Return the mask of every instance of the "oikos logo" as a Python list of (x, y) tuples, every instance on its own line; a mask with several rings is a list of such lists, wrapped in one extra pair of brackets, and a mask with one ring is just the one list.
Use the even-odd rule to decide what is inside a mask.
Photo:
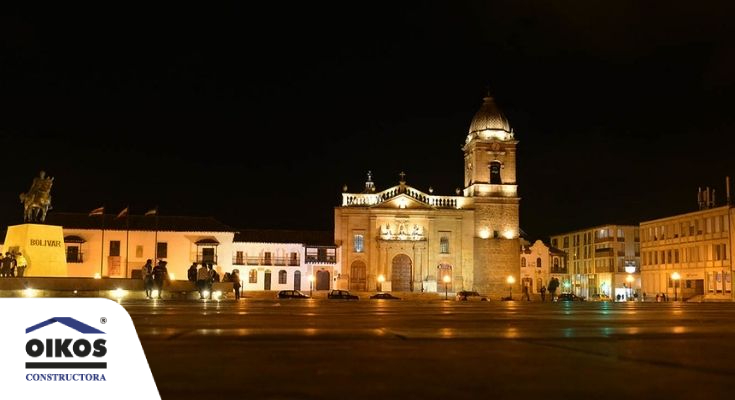
[[(103, 370), (107, 369), (107, 362), (103, 360), (107, 352), (107, 339), (94, 336), (106, 334), (98, 329), (69, 317), (54, 317), (26, 329), (26, 334), (30, 334), (42, 328), (55, 323), (59, 323), (85, 336), (80, 338), (58, 337), (37, 337), (38, 333), (27, 341), (25, 347), (26, 353), (33, 361), (26, 361), (26, 369), (39, 370), (57, 370), (71, 369), (75, 370), (84, 369)], [(66, 374), (54, 373), (39, 373), (44, 371), (26, 374), (26, 380), (31, 381), (106, 381), (104, 373), (70, 373)]]

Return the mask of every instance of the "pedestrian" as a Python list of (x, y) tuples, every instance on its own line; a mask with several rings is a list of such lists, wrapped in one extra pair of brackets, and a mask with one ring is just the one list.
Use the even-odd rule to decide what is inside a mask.
[(544, 285), (543, 284), (540, 290), (542, 302), (545, 302), (545, 300), (546, 286)]
[(0, 263), (1, 264), (4, 271), (4, 276), (7, 277), (14, 277), (14, 261), (15, 261), (9, 252), (6, 252), (4, 257)]
[(523, 288), (523, 299), (524, 297), (527, 301), (531, 301), (530, 297), (529, 288), (528, 286), (524, 285)]
[(645, 290), (642, 294), (642, 301), (645, 302), (646, 300), (646, 294)]
[(200, 299), (205, 299), (204, 293), (207, 289), (208, 283), (210, 276), (209, 271), (206, 264), (203, 263), (197, 272), (197, 287), (199, 291), (200, 295)]
[(0, 253), (0, 277), (7, 277), (9, 273), (9, 271), (6, 271), (4, 260), (4, 258), (1, 252)]
[(18, 276), (20, 278), (24, 277), (25, 271), (27, 268), (27, 261), (20, 251), (18, 253), (15, 260), (16, 260)]
[(188, 280), (192, 282), (196, 283), (197, 279), (197, 263), (193, 262), (191, 266), (189, 268), (187, 274)]
[(141, 277), (143, 281), (144, 285), (146, 299), (150, 299), (152, 297), (153, 283), (153, 271), (152, 260), (148, 259), (145, 264), (141, 269)]
[(240, 293), (241, 284), (240, 280), (239, 271), (238, 269), (234, 269), (230, 275), (230, 279), (233, 283), (233, 288), (235, 295), (235, 300), (239, 300), (241, 296)]
[(162, 294), (164, 282), (167, 276), (167, 268), (166, 266), (167, 262), (163, 260), (159, 260), (158, 264), (153, 268), (153, 275), (154, 287), (158, 292), (157, 299), (162, 299)]

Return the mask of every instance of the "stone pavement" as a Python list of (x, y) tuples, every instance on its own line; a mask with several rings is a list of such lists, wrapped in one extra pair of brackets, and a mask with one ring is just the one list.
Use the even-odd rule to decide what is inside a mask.
[(277, 300), (252, 298), (238, 302), (162, 301), (123, 301), (135, 324), (163, 399), (239, 398), (248, 399), (400, 398), (423, 399), (467, 397), (476, 398), (610, 399), (631, 398), (729, 398), (735, 375), (735, 304), (641, 303), (614, 303), (462, 302), (435, 300), (412, 301)]

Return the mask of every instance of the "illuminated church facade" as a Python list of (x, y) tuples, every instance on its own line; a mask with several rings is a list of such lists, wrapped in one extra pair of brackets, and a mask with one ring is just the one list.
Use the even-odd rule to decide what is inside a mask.
[(335, 208), (335, 240), (342, 262), (342, 280), (350, 290), (359, 291), (367, 290), (429, 292), (472, 290), (497, 298), (507, 295), (511, 286), (518, 286), (520, 269), (519, 200), (516, 176), (516, 148), (518, 143), (508, 121), (498, 108), (493, 98), (488, 96), (474, 117), (462, 148), (464, 160), (464, 188), (451, 197), (426, 193), (408, 185), (403, 174), (397, 185), (378, 191), (369, 172), (362, 193), (342, 193), (342, 204)]

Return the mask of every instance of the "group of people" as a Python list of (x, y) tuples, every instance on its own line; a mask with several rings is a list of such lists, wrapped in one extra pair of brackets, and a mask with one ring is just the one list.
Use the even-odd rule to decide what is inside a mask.
[(16, 277), (20, 278), (24, 277), (25, 271), (27, 268), (27, 261), (21, 252), (14, 253), (6, 252), (4, 258), (0, 252), (0, 277)]
[(160, 259), (156, 266), (152, 266), (152, 260), (148, 259), (142, 269), (142, 273), (141, 275), (144, 282), (146, 297), (148, 299), (153, 298), (153, 291), (157, 291), (157, 298), (162, 300), (162, 295), (164, 283), (168, 278), (167, 262)]

